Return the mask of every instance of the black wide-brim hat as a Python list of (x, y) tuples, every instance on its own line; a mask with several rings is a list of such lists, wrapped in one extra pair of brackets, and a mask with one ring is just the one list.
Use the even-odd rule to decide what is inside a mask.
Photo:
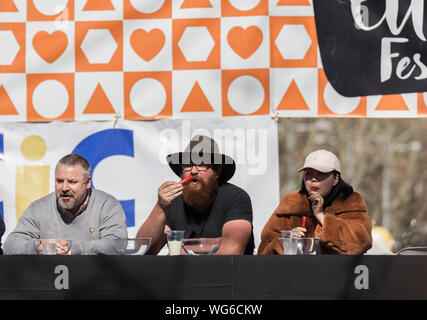
[(197, 165), (201, 164), (216, 165), (222, 165), (222, 170), (217, 182), (221, 184), (231, 179), (234, 174), (236, 168), (235, 161), (230, 157), (219, 152), (219, 147), (215, 140), (206, 136), (196, 135), (198, 136), (193, 137), (184, 152), (180, 152), (169, 154), (166, 159), (170, 167), (176, 175), (181, 176), (183, 168), (182, 166), (186, 164), (193, 164)]

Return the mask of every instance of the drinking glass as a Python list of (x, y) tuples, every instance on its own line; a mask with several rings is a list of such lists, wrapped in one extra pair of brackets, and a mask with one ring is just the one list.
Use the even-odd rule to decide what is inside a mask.
[(58, 236), (58, 232), (56, 231), (43, 231), (41, 232), (40, 241), (41, 251), (39, 251), (40, 254), (47, 255), (56, 255), (56, 247)]
[(185, 231), (181, 230), (168, 230), (170, 231), (166, 231), (167, 237), (167, 241), (169, 253), (170, 257), (171, 256), (181, 255), (182, 244), (182, 240), (184, 236)]

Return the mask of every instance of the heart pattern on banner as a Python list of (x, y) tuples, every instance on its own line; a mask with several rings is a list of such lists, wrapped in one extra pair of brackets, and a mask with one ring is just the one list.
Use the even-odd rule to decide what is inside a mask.
[(286, 117), (394, 117), (398, 116), (413, 117), (427, 115), (427, 98), (421, 94), (390, 98), (361, 97), (349, 100), (335, 92), (325, 73), (320, 59), (313, 4), (311, 0), (58, 0), (0, 0), (0, 69), (0, 120), (37, 122), (52, 121), (109, 120), (113, 118), (128, 120), (148, 120), (169, 118), (218, 117), (262, 115), (273, 113)]
[(165, 43), (165, 37), (164, 33), (160, 30), (156, 28), (148, 32), (142, 29), (135, 30), (132, 34), (130, 38), (130, 42), (133, 49), (141, 58), (148, 62), (158, 55), (158, 54), (162, 49)]
[(49, 63), (53, 63), (55, 61), (63, 54), (66, 49), (68, 44), (68, 40), (67, 36), (64, 32), (60, 31), (56, 31), (49, 33), (46, 31), (40, 31), (35, 34), (33, 41), (33, 46), (38, 55), (44, 60)]
[(244, 30), (241, 26), (236, 26), (231, 29), (227, 35), (227, 39), (228, 43), (234, 52), (244, 59), (248, 59), (258, 49), (262, 42), (263, 38), (263, 34), (261, 30), (256, 26), (250, 26)]

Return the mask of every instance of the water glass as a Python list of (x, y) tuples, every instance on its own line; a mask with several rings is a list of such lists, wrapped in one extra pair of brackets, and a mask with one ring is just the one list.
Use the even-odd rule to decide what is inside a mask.
[(284, 238), (282, 237), (278, 239), (282, 249), (283, 249), (284, 253), (284, 255), (297, 255), (298, 243), (299, 238), (294, 237), (290, 238), (292, 237)]
[(47, 255), (56, 255), (56, 247), (58, 236), (58, 232), (56, 231), (42, 231), (40, 235), (40, 241), (41, 251), (39, 251), (40, 254)]

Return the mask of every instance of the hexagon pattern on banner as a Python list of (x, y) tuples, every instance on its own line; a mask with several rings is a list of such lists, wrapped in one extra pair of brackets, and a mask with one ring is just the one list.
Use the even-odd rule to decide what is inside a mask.
[[(237, 115), (247, 116), (273, 113), (288, 117), (358, 117), (395, 116), (414, 117), (427, 115), (427, 100), (424, 94), (389, 97), (359, 97), (347, 99), (336, 92), (325, 76), (319, 54), (312, 0), (143, 0), (27, 0), (1, 0), (0, 8), (0, 121), (66, 121), (123, 119), (136, 120), (195, 117), (219, 117)], [(59, 101), (42, 97), (51, 92)]]

